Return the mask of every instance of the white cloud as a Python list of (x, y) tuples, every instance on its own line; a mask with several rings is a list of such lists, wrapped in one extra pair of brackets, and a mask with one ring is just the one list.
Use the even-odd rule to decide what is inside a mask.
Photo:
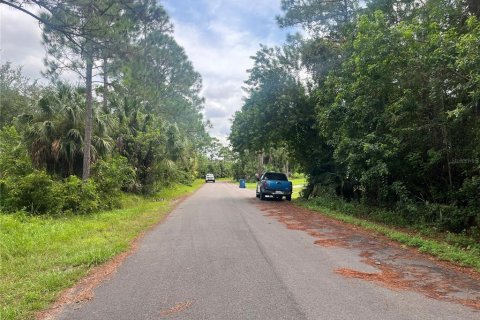
[(242, 87), (248, 76), (247, 70), (253, 66), (250, 57), (254, 55), (259, 48), (259, 44), (278, 45), (285, 32), (280, 31), (275, 22), (275, 16), (279, 11), (279, 0), (248, 1), (240, 0), (235, 1), (209, 0), (198, 5), (205, 5), (209, 16), (199, 23), (196, 18), (194, 22), (187, 20), (188, 14), (177, 9), (173, 1), (167, 1), (167, 8), (171, 14), (175, 27), (175, 36), (179, 44), (183, 46), (196, 69), (202, 74), (204, 86), (202, 94), (206, 97), (205, 114), (214, 126), (209, 132), (225, 143), (230, 130), (230, 120), (235, 112), (241, 108), (243, 93)]
[(4, 5), (0, 5), (0, 27), (1, 63), (11, 62), (16, 66), (23, 66), (23, 71), (26, 76), (33, 79), (40, 79), (43, 67), (43, 59), (45, 55), (45, 51), (41, 42), (41, 30), (37, 21), (31, 17), (23, 13), (17, 11)]
[[(41, 72), (45, 71), (44, 60), (46, 56), (46, 51), (42, 43), (42, 30), (38, 21), (25, 13), (19, 11), (4, 5), (0, 5), (0, 47), (1, 45), (0, 57), (1, 63), (11, 62), (15, 68), (21, 65), (23, 74), (27, 77), (33, 80), (40, 80), (40, 82), (47, 82)], [(62, 73), (62, 78), (73, 83), (80, 83), (80, 76), (74, 72), (66, 70)], [(38, 13), (38, 8), (31, 6), (27, 9)]]
[[(250, 58), (258, 49), (260, 43), (271, 45), (279, 44), (282, 40), (285, 32), (278, 29), (275, 22), (275, 16), (279, 11), (279, 0), (181, 0), (167, 0), (163, 1), (175, 25), (175, 36), (180, 45), (184, 47), (196, 69), (203, 77), (204, 88), (202, 92), (206, 99), (204, 115), (210, 119), (214, 127), (210, 133), (225, 143), (230, 129), (230, 120), (236, 110), (240, 110), (243, 95), (242, 86), (248, 75), (246, 71), (253, 65)], [(10, 61), (16, 65), (22, 65), (26, 76), (35, 79), (40, 78), (45, 55), (45, 51), (41, 43), (41, 30), (36, 20), (24, 14), (0, 4), (0, 26), (1, 62)], [(75, 76), (68, 76), (69, 80)]]
[(258, 44), (254, 44), (250, 41), (245, 41), (247, 34), (233, 30), (226, 26), (222, 26), (217, 23), (212, 23), (210, 30), (216, 40), (212, 41), (205, 36), (205, 31), (198, 30), (195, 26), (182, 24), (177, 22), (175, 34), (176, 39), (185, 49), (197, 70), (202, 74), (204, 86), (202, 94), (206, 97), (205, 116), (214, 124), (210, 133), (225, 142), (229, 132), (230, 124), (229, 120), (234, 112), (241, 107), (242, 92), (241, 88), (246, 77), (246, 71), (251, 65), (250, 56), (255, 53)]

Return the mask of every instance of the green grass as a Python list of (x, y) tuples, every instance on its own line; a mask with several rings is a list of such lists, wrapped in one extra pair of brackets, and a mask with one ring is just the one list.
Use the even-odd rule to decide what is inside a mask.
[(197, 180), (190, 186), (181, 185), (166, 189), (149, 199), (136, 196), (126, 196), (124, 200), (124, 208), (85, 216), (45, 217), (34, 217), (23, 214), (0, 215), (0, 319), (30, 319), (34, 317), (35, 312), (47, 308), (56, 298), (62, 290), (73, 285), (93, 267), (109, 260), (120, 253), (128, 250), (131, 243), (142, 231), (155, 224), (171, 210), (173, 199), (197, 189), (203, 184), (203, 180)]
[(216, 181), (229, 182), (233, 180), (230, 178), (216, 178)]
[[(251, 189), (255, 190), (257, 185), (257, 183), (255, 182), (248, 182), (246, 183), (246, 187), (247, 189)], [(236, 183), (238, 184), (238, 182), (233, 182)]]
[(462, 266), (472, 267), (480, 272), (480, 244), (472, 238), (465, 235), (461, 235), (443, 232), (424, 226), (416, 226), (398, 228), (398, 226), (381, 223), (377, 221), (371, 221), (367, 216), (359, 217), (345, 212), (354, 212), (358, 215), (362, 208), (338, 199), (333, 200), (327, 197), (320, 197), (312, 200), (297, 200), (296, 204), (330, 217), (351, 224), (359, 226), (363, 228), (386, 236), (391, 239), (399, 242), (406, 246), (417, 248), (422, 252), (427, 253), (442, 260), (453, 262)]
[(297, 179), (293, 179), (289, 180), (292, 181), (293, 185), (293, 189), (292, 198), (295, 199), (299, 198), (300, 196), (300, 192), (301, 192), (303, 188), (307, 183), (305, 178), (295, 178)]

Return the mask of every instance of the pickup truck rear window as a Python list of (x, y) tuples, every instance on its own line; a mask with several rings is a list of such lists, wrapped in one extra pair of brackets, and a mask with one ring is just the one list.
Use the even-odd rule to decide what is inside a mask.
[(264, 178), (262, 179), (267, 180), (275, 180), (286, 181), (288, 180), (285, 174), (277, 173), (265, 173)]

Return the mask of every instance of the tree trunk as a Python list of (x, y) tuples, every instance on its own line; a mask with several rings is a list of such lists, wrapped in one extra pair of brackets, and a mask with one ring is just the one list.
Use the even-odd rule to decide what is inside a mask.
[(91, 151), (92, 129), (93, 106), (92, 89), (92, 75), (93, 63), (91, 54), (90, 52), (87, 58), (86, 71), (86, 98), (85, 121), (84, 148), (83, 169), (82, 178), (84, 182), (89, 178), (90, 174)]
[(452, 178), (452, 172), (450, 156), (450, 145), (448, 136), (448, 132), (446, 126), (447, 125), (442, 125), (442, 129), (444, 140), (444, 146), (446, 154), (447, 169), (448, 173), (448, 177), (449, 189), (452, 189), (453, 185)]
[(104, 112), (107, 112), (108, 108), (108, 73), (107, 75), (108, 69), (107, 71), (108, 65), (108, 60), (106, 56), (103, 59), (103, 104), (103, 108)]
[(257, 155), (258, 159), (258, 164), (257, 171), (260, 175), (263, 174), (264, 168), (264, 155), (263, 150)]
[(468, 0), (468, 7), (470, 12), (478, 17), (480, 17), (480, 2), (477, 0)]
[[(448, 177), (449, 189), (451, 190), (453, 186), (452, 179), (452, 171), (450, 158), (451, 154), (451, 145), (449, 140), (448, 129), (445, 123), (443, 123), (442, 126), (443, 140), (446, 156), (447, 165)], [(445, 107), (444, 94), (445, 90), (442, 90), (441, 96), (441, 100), (442, 112), (444, 115), (446, 112)]]

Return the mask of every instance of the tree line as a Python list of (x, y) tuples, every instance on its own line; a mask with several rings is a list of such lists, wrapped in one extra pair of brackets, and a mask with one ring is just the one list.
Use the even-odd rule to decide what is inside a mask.
[(308, 175), (309, 184), (303, 195), (308, 198), (327, 194), (361, 202), (369, 206), (388, 208), (410, 223), (424, 223), (455, 232), (477, 232), (480, 224), (480, 49), (480, 8), (476, 0), (341, 0), (282, 0), (282, 15), (276, 18), (281, 27), (300, 26), (304, 33), (289, 36), (284, 45), (277, 47), (262, 46), (253, 58), (254, 66), (249, 70), (244, 106), (234, 116), (230, 138), (233, 149), (243, 158), (251, 158), (273, 148), (287, 148), (290, 159)]
[[(90, 212), (99, 208), (116, 206), (122, 191), (153, 195), (160, 188), (177, 182), (188, 183), (198, 175), (203, 153), (212, 141), (206, 130), (209, 124), (202, 116), (204, 101), (200, 94), (202, 81), (182, 47), (175, 41), (172, 24), (164, 8), (155, 0), (64, 0), (58, 1), (44, 0), (0, 1), (0, 6), (13, 8), (36, 19), (42, 29), (43, 42), (47, 53), (43, 81), (31, 81), (22, 74), (21, 66), (4, 63), (0, 69), (0, 194), (0, 209), (4, 211), (25, 210), (32, 213), (59, 212)], [(76, 75), (81, 81), (80, 86), (65, 81), (65, 75)]]

